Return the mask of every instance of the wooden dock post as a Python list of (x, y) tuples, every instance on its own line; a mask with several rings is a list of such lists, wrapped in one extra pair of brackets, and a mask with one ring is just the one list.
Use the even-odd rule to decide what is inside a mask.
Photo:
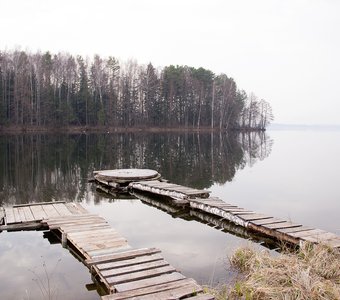
[(62, 232), (61, 237), (61, 244), (63, 248), (66, 248), (67, 246), (67, 234), (66, 232)]

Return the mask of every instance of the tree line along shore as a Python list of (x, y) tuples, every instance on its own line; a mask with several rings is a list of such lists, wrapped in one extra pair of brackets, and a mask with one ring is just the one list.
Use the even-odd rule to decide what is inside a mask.
[(106, 58), (96, 55), (91, 59), (64, 53), (57, 54), (14, 50), (12, 51), (0, 51), (0, 127), (14, 130), (43, 128), (47, 129), (68, 128), (82, 128), (86, 130), (90, 128), (166, 128), (170, 129), (183, 128), (189, 129), (240, 130), (264, 130), (273, 118), (271, 106), (267, 101), (257, 98), (252, 92), (248, 95), (245, 91), (238, 88), (234, 79), (224, 74), (217, 75), (208, 69), (172, 65), (156, 69), (152, 64), (142, 65), (133, 60), (122, 62), (111, 56)]

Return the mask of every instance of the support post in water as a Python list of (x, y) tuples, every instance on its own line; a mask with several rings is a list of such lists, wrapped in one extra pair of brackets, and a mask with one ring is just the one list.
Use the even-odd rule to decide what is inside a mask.
[(65, 232), (63, 232), (61, 238), (61, 243), (63, 248), (66, 248), (67, 246), (67, 233)]

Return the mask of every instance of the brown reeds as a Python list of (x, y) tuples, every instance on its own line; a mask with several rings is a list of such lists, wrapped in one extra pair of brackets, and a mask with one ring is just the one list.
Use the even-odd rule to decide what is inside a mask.
[(289, 300), (287, 299), (306, 300), (340, 299), (340, 253), (338, 249), (333, 249), (325, 245), (313, 245), (306, 242), (301, 248), (294, 253), (286, 251), (276, 256), (272, 255), (267, 251), (256, 251), (250, 247), (240, 248), (233, 255), (230, 260), (233, 267), (240, 271), (242, 277), (234, 286), (229, 288), (225, 287), (216, 292), (216, 299), (276, 299)]

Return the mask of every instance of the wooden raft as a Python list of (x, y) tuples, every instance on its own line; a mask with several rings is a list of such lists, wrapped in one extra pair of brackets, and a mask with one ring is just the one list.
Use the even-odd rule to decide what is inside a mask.
[(5, 224), (2, 229), (17, 230), (40, 228), (48, 229), (60, 236), (62, 245), (68, 248), (77, 255), (82, 262), (88, 267), (95, 281), (104, 286), (109, 294), (101, 297), (103, 300), (118, 299), (177, 299), (204, 300), (215, 299), (211, 295), (203, 294), (203, 288), (194, 280), (186, 277), (180, 273), (163, 258), (159, 249), (151, 248), (134, 249), (128, 244), (126, 239), (117, 233), (107, 222), (104, 218), (86, 211), (81, 205), (76, 203), (54, 202), (50, 203), (40, 203), (16, 206), (11, 208), (6, 208), (4, 215)]

